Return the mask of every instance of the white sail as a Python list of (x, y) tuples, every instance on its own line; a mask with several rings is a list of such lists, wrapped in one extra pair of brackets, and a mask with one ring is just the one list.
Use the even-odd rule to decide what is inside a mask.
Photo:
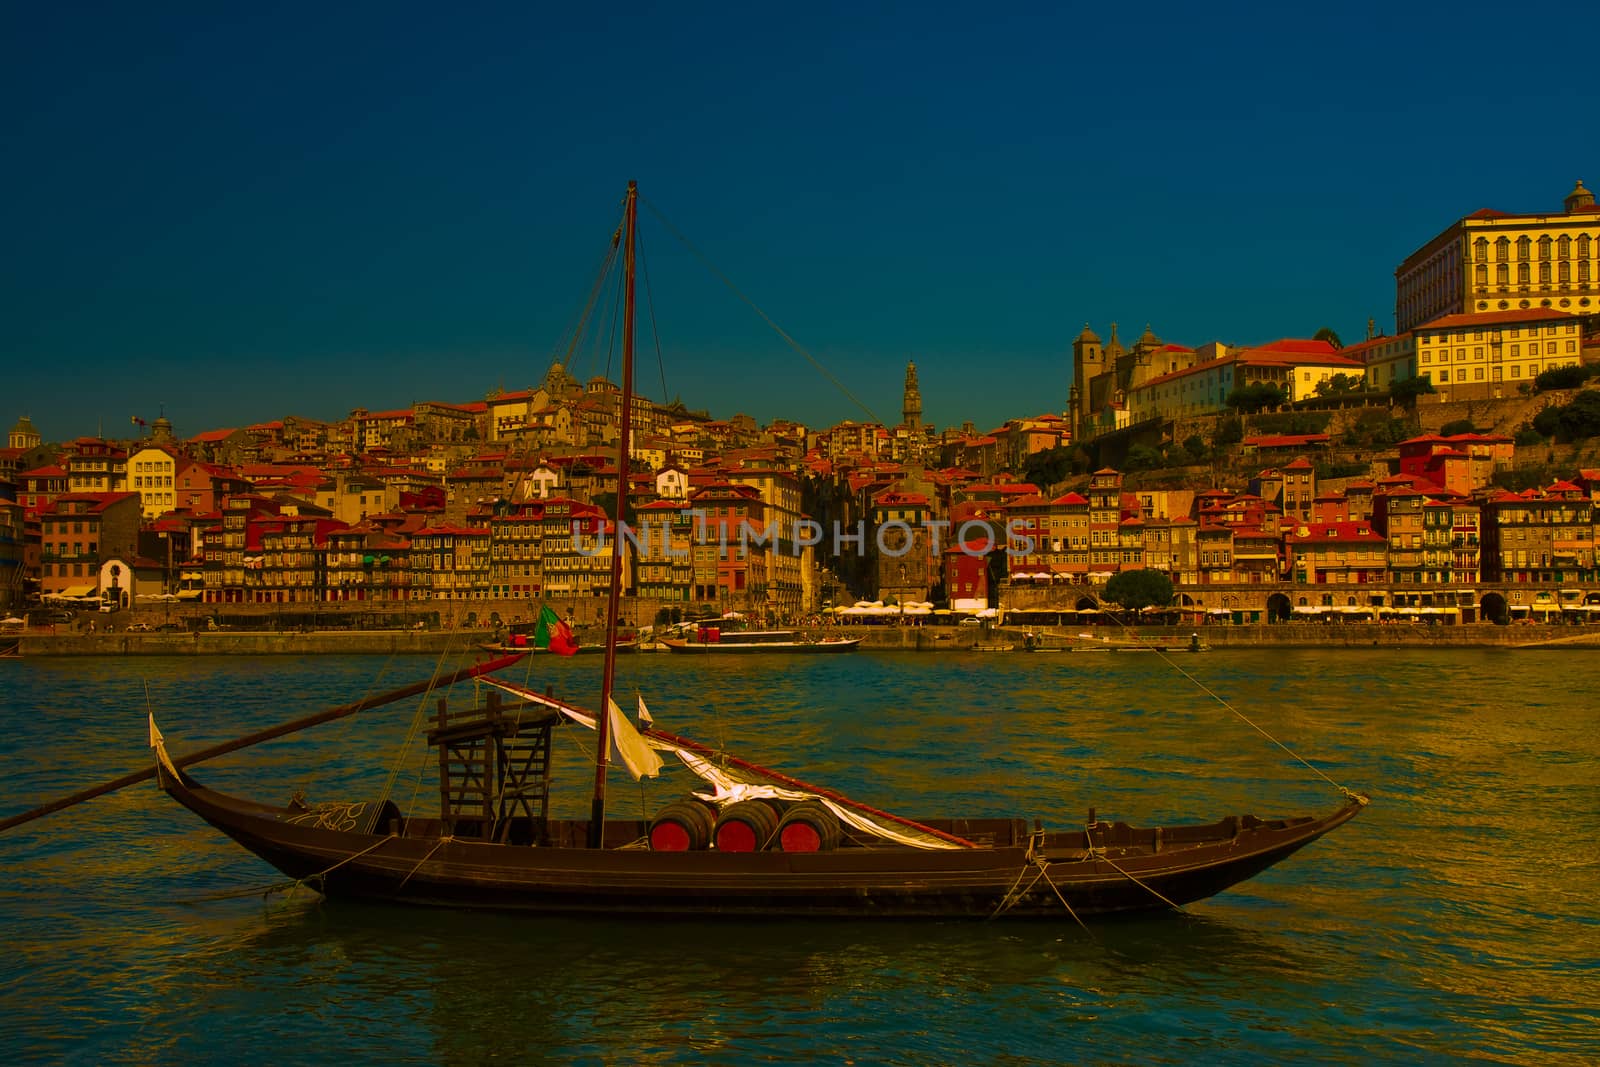
[(662, 765), (662, 759), (622, 712), (614, 700), (608, 700), (610, 736), (616, 756), (627, 768), (635, 780), (659, 775)]

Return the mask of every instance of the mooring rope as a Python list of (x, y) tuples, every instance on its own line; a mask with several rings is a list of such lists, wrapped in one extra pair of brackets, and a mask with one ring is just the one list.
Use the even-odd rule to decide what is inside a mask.
[(397, 892), (403, 888), (414, 874), (427, 862), (432, 858), (435, 852), (447, 843), (454, 841), (454, 836), (444, 834), (401, 881), (396, 888)]
[[(1094, 934), (1077, 914), (1048, 874), (1049, 863), (1040, 850), (1043, 838), (1043, 831), (1036, 831), (1030, 835), (1028, 850), (1023, 864), (1014, 883), (988, 917), (988, 921), (998, 917), (1014, 907), (1043, 879), (1074, 921), (1093, 939)], [(1035, 875), (1025, 888), (1019, 889), (1030, 864), (1037, 869)]]
[(311, 874), (295, 881), (288, 895), (292, 898), (294, 890), (304, 885), (322, 894), (324, 889), (314, 887), (313, 882), (318, 886), (325, 886), (325, 879), (328, 874), (342, 866), (376, 849), (389, 841), (390, 837), (385, 836), (381, 838), (372, 845), (348, 856), (322, 871)]
[[(1173, 660), (1164, 649), (1154, 646), (1153, 651), (1170, 667), (1189, 682), (1290, 757), (1350, 800), (1365, 807), (1371, 800), (1366, 796), (1355, 792), (1334, 780), (1251, 719)], [(1137, 637), (1131, 625), (1113, 613), (1109, 613), (1127, 631)]]
[(1187, 914), (1184, 908), (1174, 902), (1118, 864), (1107, 855), (1104, 848), (1100, 847), (1091, 850), (1091, 854), (1097, 859), (1103, 860), (1114, 869), (1173, 909), (1182, 913)]

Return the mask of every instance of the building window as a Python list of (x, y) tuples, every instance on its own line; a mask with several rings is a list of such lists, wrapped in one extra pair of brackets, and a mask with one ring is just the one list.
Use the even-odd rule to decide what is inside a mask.
[(1530, 281), (1530, 265), (1526, 262), (1522, 262), (1518, 264), (1518, 285), (1528, 285)]
[(1531, 241), (1527, 236), (1519, 237), (1517, 244), (1518, 254), (1517, 258), (1520, 260), (1528, 260), (1530, 256)]
[(1480, 381), (1484, 380), (1484, 368), (1478, 366), (1474, 371), (1474, 379)]

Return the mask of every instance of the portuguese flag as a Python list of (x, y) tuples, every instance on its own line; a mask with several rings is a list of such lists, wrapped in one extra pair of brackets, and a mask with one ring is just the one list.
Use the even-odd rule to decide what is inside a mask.
[(546, 649), (561, 655), (574, 655), (578, 650), (578, 645), (569, 627), (547, 603), (542, 606), (534, 634), (534, 647), (542, 649)]

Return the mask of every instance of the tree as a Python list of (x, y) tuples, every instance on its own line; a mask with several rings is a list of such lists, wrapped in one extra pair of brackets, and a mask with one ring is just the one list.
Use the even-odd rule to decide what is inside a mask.
[(1560, 408), (1558, 417), (1559, 439), (1567, 442), (1600, 436), (1600, 390), (1586, 389), (1578, 394), (1571, 403)]
[(1127, 452), (1123, 465), (1124, 469), (1130, 471), (1150, 470), (1162, 465), (1162, 457), (1156, 450), (1147, 445), (1141, 443), (1132, 445)]
[(1363, 392), (1365, 388), (1365, 382), (1362, 376), (1341, 373), (1337, 373), (1326, 379), (1320, 380), (1313, 389), (1316, 396), (1345, 396)]
[(1174, 586), (1169, 576), (1160, 571), (1147, 568), (1142, 570), (1121, 572), (1113, 576), (1107, 583), (1104, 598), (1129, 610), (1136, 611), (1148, 606), (1165, 607), (1172, 602), (1174, 595)]
[(1539, 374), (1535, 380), (1535, 384), (1538, 390), (1570, 389), (1580, 387), (1588, 376), (1587, 369), (1579, 364), (1549, 369)]
[(1338, 334), (1332, 328), (1324, 327), (1318, 330), (1313, 336), (1313, 340), (1323, 340), (1328, 342), (1336, 349), (1341, 349), (1344, 347)]
[(1397, 379), (1391, 383), (1389, 391), (1391, 402), (1407, 407), (1413, 407), (1418, 396), (1437, 393), (1430, 377), (1415, 377), (1407, 379)]
[(1458, 419), (1443, 425), (1439, 431), (1440, 436), (1450, 437), (1465, 434), (1474, 434), (1480, 432), (1471, 419)]
[(1043, 490), (1066, 479), (1072, 472), (1073, 449), (1069, 446), (1059, 446), (1036, 452), (1028, 456), (1024, 462), (1022, 471), (1024, 479)]
[(1192, 434), (1182, 442), (1182, 446), (1191, 461), (1196, 462), (1204, 459), (1207, 453), (1207, 446), (1203, 438), (1198, 434)]
[(1287, 399), (1283, 391), (1269, 382), (1257, 382), (1233, 389), (1224, 400), (1227, 405), (1237, 411), (1245, 413), (1256, 413), (1268, 407), (1281, 406)]
[(1415, 435), (1416, 429), (1407, 419), (1391, 417), (1386, 409), (1367, 409), (1360, 414), (1354, 424), (1349, 427), (1343, 436), (1343, 441), (1347, 446), (1365, 448), (1384, 448)]

